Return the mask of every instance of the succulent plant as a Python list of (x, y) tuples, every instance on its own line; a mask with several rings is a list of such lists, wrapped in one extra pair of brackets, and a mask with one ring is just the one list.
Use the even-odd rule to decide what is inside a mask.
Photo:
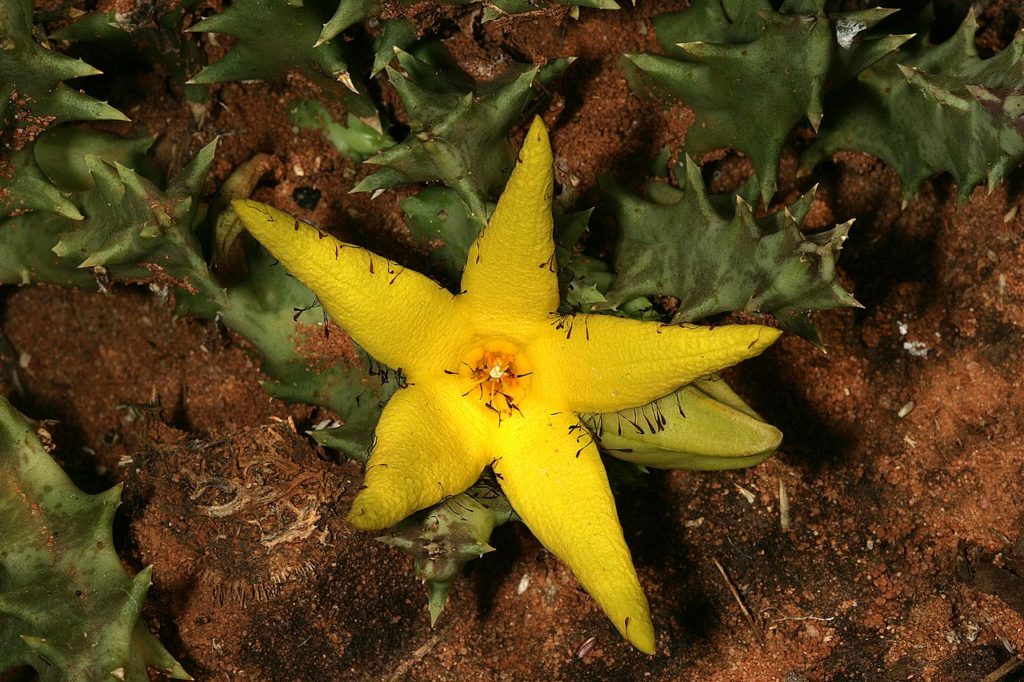
[(705, 471), (743, 468), (758, 464), (776, 451), (782, 440), (782, 433), (759, 416), (718, 375), (700, 379), (646, 406), (633, 410), (610, 414), (589, 414), (582, 418), (595, 435), (603, 451), (618, 459), (651, 468), (699, 470)]
[(21, 212), (35, 210), (50, 212), (72, 220), (79, 220), (83, 217), (75, 205), (56, 187), (46, 177), (35, 161), (31, 146), (9, 155), (4, 173), (0, 173), (0, 218), (6, 217), (15, 211)]
[(913, 196), (923, 180), (937, 173), (949, 172), (956, 182), (960, 202), (967, 200), (976, 185), (984, 182), (991, 192), (1024, 157), (1024, 37), (1019, 33), (1010, 45), (990, 59), (981, 59), (975, 46), (977, 23), (973, 10), (966, 16), (955, 35), (939, 45), (929, 45), (927, 27), (903, 50), (887, 57), (859, 75), (856, 80), (827, 100), (827, 115), (817, 140), (804, 156), (804, 167), (809, 168), (839, 150), (856, 150), (875, 154), (893, 167), (900, 178), (905, 200)]
[[(64, 138), (65, 144), (42, 145), (43, 167), (51, 171), (55, 185), (69, 190), (86, 218), (77, 222), (36, 212), (0, 220), (0, 283), (46, 282), (92, 289), (113, 281), (152, 281), (176, 285), (179, 311), (220, 321), (252, 343), (263, 359), (262, 369), (271, 379), (263, 384), (270, 393), (282, 399), (323, 405), (337, 412), (345, 424), (332, 431), (334, 446), (353, 454), (366, 452), (381, 404), (394, 389), (399, 378), (372, 364), (355, 346), (345, 357), (321, 358), (308, 348), (327, 332), (314, 295), (261, 252), (249, 252), (242, 278), (225, 289), (208, 269), (196, 232), (208, 209), (198, 198), (215, 149), (211, 143), (191, 163), (164, 186), (139, 172), (153, 173), (139, 152), (149, 146), (149, 139), (131, 141), (85, 133)], [(104, 159), (89, 153), (95, 146), (109, 145)], [(224, 189), (229, 195), (238, 182), (228, 181)], [(114, 157), (138, 167), (138, 172), (119, 162)], [(372, 369), (382, 380), (367, 378)], [(241, 183), (246, 194), (252, 187)]]
[[(15, 155), (25, 164), (25, 171), (15, 175), (13, 197), (24, 200), (18, 208), (33, 208), (41, 210), (0, 220), (0, 282), (20, 284), (42, 282), (93, 289), (109, 276), (105, 267), (95, 273), (88, 269), (78, 269), (79, 262), (70, 262), (52, 250), (64, 235), (84, 243), (101, 240), (106, 233), (116, 233), (119, 227), (129, 232), (129, 225), (120, 223), (121, 218), (134, 210), (135, 230), (141, 230), (141, 224), (150, 219), (149, 198), (159, 204), (160, 193), (147, 178), (156, 178), (158, 173), (144, 154), (153, 142), (151, 138), (127, 139), (98, 131), (76, 128), (58, 127), (46, 131), (28, 147)], [(119, 196), (117, 172), (109, 163), (131, 165), (146, 177), (124, 169), (124, 176), (138, 178), (130, 184), (145, 189), (132, 205), (120, 202), (108, 203), (107, 196)], [(34, 195), (26, 195), (25, 178), (32, 178), (39, 191)], [(29, 204), (28, 199), (34, 196), (36, 200), (56, 198), (54, 205)], [(96, 176), (101, 179), (103, 189), (97, 189)], [(58, 214), (48, 216), (43, 210)], [(82, 210), (90, 215), (86, 220)]]
[(36, 283), (47, 283), (93, 290), (97, 289), (97, 280), (93, 272), (87, 269), (79, 269), (68, 263), (55, 254), (52, 249), (69, 222), (43, 212), (32, 212), (0, 220), (0, 283), (18, 285)]
[(0, 396), (0, 674), (20, 666), (31, 666), (43, 682), (116, 679), (138, 682), (148, 681), (147, 668), (152, 667), (174, 679), (192, 679), (163, 647), (141, 619), (141, 611), (151, 580), (151, 567), (132, 577), (125, 571), (113, 545), (112, 528), (114, 514), (120, 502), (120, 485), (93, 496), (78, 489), (50, 456), (37, 433), (42, 433)]
[(417, 30), (414, 24), (408, 20), (403, 18), (382, 21), (382, 29), (380, 34), (374, 41), (373, 47), (374, 59), (370, 75), (374, 77), (396, 58), (396, 50), (404, 50), (414, 43), (417, 37)]
[(33, 3), (29, 0), (5, 0), (0, 6), (0, 136), (0, 148), (17, 151), (48, 127), (67, 121), (82, 120), (128, 120), (121, 112), (66, 85), (65, 80), (100, 74), (100, 72), (82, 61), (68, 57), (37, 43), (32, 37), (32, 19)]
[(617, 277), (606, 297), (614, 307), (642, 295), (667, 295), (680, 299), (674, 322), (688, 322), (731, 310), (772, 314), (783, 327), (817, 342), (817, 332), (809, 320), (808, 311), (860, 305), (842, 286), (834, 264), (852, 222), (805, 237), (800, 228), (814, 198), (813, 190), (789, 207), (758, 219), (749, 204), (737, 197), (734, 207), (717, 208), (709, 196), (697, 166), (689, 157), (677, 170), (682, 191), (659, 183), (657, 199), (642, 199), (609, 180), (602, 184), (604, 195), (622, 230), (622, 239), (616, 254)]
[(199, 4), (197, 0), (181, 0), (169, 8), (154, 9), (150, 3), (139, 3), (124, 10), (94, 11), (55, 32), (52, 39), (84, 43), (94, 43), (105, 48), (118, 58), (145, 64), (159, 64), (192, 103), (201, 103), (206, 101), (207, 87), (201, 84), (191, 84), (187, 82), (196, 69), (205, 63), (205, 58), (198, 45), (183, 32), (185, 22), (191, 11)]
[(825, 13), (825, 0), (785, 0), (777, 12), (767, 0), (696, 0), (689, 9), (656, 17), (654, 23), (660, 45), (668, 55), (626, 54), (621, 62), (635, 91), (648, 95), (671, 95), (693, 108), (697, 121), (687, 134), (686, 149), (693, 157), (728, 146), (750, 157), (756, 172), (761, 196), (767, 204), (775, 191), (777, 170), (782, 147), (793, 128), (806, 119), (816, 130), (823, 119), (825, 92), (846, 81), (901, 45), (909, 36), (877, 36), (866, 30), (895, 11), (881, 8), (842, 14)]
[[(348, 28), (369, 18), (379, 16), (382, 10), (380, 0), (338, 0), (337, 9), (322, 29), (318, 41), (325, 42), (332, 39)], [(619, 9), (619, 5), (613, 0), (490, 0), (484, 4), (484, 22), (508, 14), (515, 14), (543, 9), (555, 4), (602, 9)], [(460, 6), (474, 4), (478, 0), (439, 0), (439, 4)], [(400, 5), (409, 6), (417, 4), (417, 0), (398, 0)]]
[(82, 220), (83, 214), (71, 199), (72, 193), (92, 188), (94, 184), (85, 160), (87, 156), (95, 156), (135, 168), (147, 178), (154, 179), (158, 174), (150, 159), (144, 155), (153, 142), (153, 138), (123, 138), (109, 133), (77, 127), (59, 126), (47, 130), (25, 148), (12, 154), (10, 160), (16, 171), (8, 180), (0, 180), (0, 218), (16, 210), (20, 212), (31, 210), (47, 211), (72, 220)]
[(290, 103), (288, 109), (289, 120), (301, 129), (319, 129), (326, 135), (338, 152), (350, 158), (356, 163), (360, 163), (368, 157), (394, 144), (393, 140), (386, 134), (368, 125), (352, 114), (348, 113), (344, 124), (334, 120), (322, 103), (314, 100), (297, 100)]
[(380, 0), (337, 0), (335, 10), (326, 23), (324, 23), (316, 40), (317, 45), (331, 40), (348, 28), (365, 20), (380, 14)]
[(375, 191), (411, 183), (441, 182), (454, 190), (466, 205), (469, 217), (480, 227), (487, 221), (489, 202), (496, 198), (513, 166), (515, 157), (508, 135), (532, 96), (534, 79), (545, 83), (563, 72), (571, 60), (561, 58), (541, 67), (514, 64), (493, 81), (477, 84), (454, 64), (442, 46), (436, 43), (424, 46), (414, 54), (398, 51), (398, 61), (405, 74), (390, 66), (386, 67), (389, 79), (397, 91), (407, 112), (411, 129), (405, 140), (365, 161), (382, 167), (361, 181), (353, 191)]
[(515, 518), (515, 513), (490, 473), (486, 473), (479, 482), (466, 491), (450, 498), (429, 509), (414, 514), (377, 540), (401, 550), (414, 557), (414, 569), (417, 577), (426, 583), (428, 590), (428, 606), (432, 625), (436, 623), (444, 608), (451, 588), (468, 562), (481, 557), (494, 549), (488, 543), (494, 528)]
[(42, 210), (75, 220), (82, 218), (77, 208), (58, 188), (53, 186), (37, 164), (31, 143), (48, 129), (65, 121), (110, 119), (127, 120), (121, 112), (66, 85), (65, 80), (99, 74), (97, 70), (81, 61), (63, 55), (37, 43), (32, 36), (32, 4), (30, 0), (8, 0), (0, 4), (0, 147), (5, 153), (0, 158), (0, 219), (14, 211)]
[[(225, 34), (236, 38), (233, 47), (218, 61), (202, 69), (190, 82), (204, 84), (231, 81), (283, 79), (289, 72), (297, 71), (337, 99), (343, 99), (360, 116), (376, 115), (375, 111), (365, 96), (364, 88), (359, 88), (349, 70), (347, 54), (340, 41), (317, 41), (320, 31), (331, 10), (332, 0), (307, 0), (300, 2), (285, 0), (239, 0), (220, 13), (204, 19), (190, 28), (192, 32)], [(351, 97), (346, 92), (359, 93), (360, 97)]]
[(194, 199), (200, 192), (213, 157), (215, 143), (211, 143), (162, 190), (133, 170), (117, 162), (110, 163), (95, 156), (85, 156), (84, 161), (94, 186), (80, 194), (84, 219), (62, 234), (53, 250), (57, 255), (81, 268), (102, 268), (112, 277), (119, 279), (141, 279), (163, 272), (186, 288), (194, 286), (189, 280), (194, 272), (207, 270), (194, 231), (202, 215), (198, 202)]

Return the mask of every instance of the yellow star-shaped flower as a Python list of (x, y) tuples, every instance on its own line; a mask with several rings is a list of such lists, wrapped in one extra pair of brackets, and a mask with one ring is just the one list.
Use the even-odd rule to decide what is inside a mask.
[(594, 438), (577, 416), (582, 412), (604, 413), (642, 406), (698, 378), (759, 354), (780, 336), (776, 329), (757, 325), (707, 327), (646, 322), (603, 315), (558, 315), (559, 293), (555, 267), (551, 202), (553, 190), (552, 157), (547, 132), (539, 117), (532, 124), (514, 170), (491, 219), (470, 250), (459, 295), (453, 295), (428, 278), (359, 247), (342, 242), (271, 207), (245, 200), (232, 204), (252, 235), (318, 296), (327, 313), (374, 358), (405, 373), (408, 386), (396, 392), (382, 411), (363, 485), (347, 518), (356, 529), (377, 530), (392, 526), (414, 512), (468, 489), (490, 465), (513, 508), (547, 549), (568, 565), (626, 639), (642, 652), (654, 654), (655, 642), (649, 610), (619, 524), (614, 502)]

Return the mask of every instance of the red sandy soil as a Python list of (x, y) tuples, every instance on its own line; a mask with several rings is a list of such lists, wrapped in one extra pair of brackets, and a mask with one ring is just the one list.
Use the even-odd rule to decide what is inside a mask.
[[(726, 473), (655, 472), (619, 495), (620, 514), (658, 629), (658, 656), (644, 657), (624, 643), (571, 574), (520, 525), (503, 526), (491, 541), (498, 550), (471, 564), (433, 630), (409, 559), (340, 521), (360, 483), (361, 467), (318, 448), (300, 433), (325, 415), (320, 410), (273, 401), (259, 388), (260, 373), (241, 341), (211, 323), (173, 318), (169, 304), (141, 287), (101, 296), (37, 286), (7, 292), (1, 325), (16, 352), (16, 404), (32, 417), (57, 419), (58, 456), (80, 483), (91, 490), (126, 480), (126, 554), (135, 566), (155, 565), (148, 619), (165, 644), (199, 680), (407, 679), (610, 680), (980, 680), (1013, 659), (1024, 642), (1024, 437), (1021, 365), (1024, 352), (1024, 246), (1019, 175), (990, 195), (981, 189), (959, 210), (948, 178), (935, 179), (901, 212), (897, 179), (880, 161), (845, 153), (821, 170), (815, 225), (858, 217), (841, 262), (844, 280), (866, 308), (820, 314), (827, 354), (792, 336), (727, 377), (786, 437), (779, 455), (750, 470)], [(651, 17), (681, 4), (644, 1), (615, 13), (583, 10), (577, 22), (561, 10), (478, 25), (471, 10), (414, 8), (423, 27), (454, 26), (447, 44), (470, 72), (481, 73), (500, 56), (537, 60), (571, 54), (580, 58), (539, 107), (553, 131), (559, 181), (584, 202), (600, 174), (628, 178), (666, 143), (678, 148), (693, 117), (684, 107), (664, 108), (631, 96), (614, 58), (625, 51), (654, 50)], [(394, 192), (374, 200), (346, 193), (366, 170), (354, 167), (317, 134), (294, 132), (285, 115), (287, 101), (312, 91), (300, 78), (283, 83), (219, 85), (202, 124), (162, 85), (124, 110), (164, 138), (157, 148), (165, 168), (180, 166), (205, 142), (224, 132), (210, 188), (256, 152), (274, 157), (273, 181), (256, 196), (419, 268), (427, 261), (407, 236)], [(1011, 3), (991, 3), (982, 14), (981, 43), (998, 50), (1014, 13)], [(742, 161), (727, 155), (715, 182), (728, 189), (749, 170)], [(309, 184), (325, 196), (314, 212), (305, 212), (292, 201), (293, 189)], [(783, 197), (797, 192), (791, 156), (782, 176)]]

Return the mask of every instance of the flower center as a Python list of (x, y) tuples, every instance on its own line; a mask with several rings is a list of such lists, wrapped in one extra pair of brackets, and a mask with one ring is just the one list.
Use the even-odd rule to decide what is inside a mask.
[(458, 375), (463, 386), (463, 396), (471, 400), (478, 401), (482, 408), (497, 415), (499, 420), (515, 413), (522, 414), (521, 402), (527, 391), (531, 372), (522, 354), (513, 345), (503, 342), (489, 342), (473, 348), (464, 355), (458, 371), (446, 371), (446, 373)]

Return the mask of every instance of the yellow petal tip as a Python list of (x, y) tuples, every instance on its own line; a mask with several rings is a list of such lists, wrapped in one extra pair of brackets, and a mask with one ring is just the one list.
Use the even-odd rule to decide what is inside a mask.
[(351, 509), (346, 517), (346, 522), (355, 529), (362, 531), (376, 531), (385, 529), (393, 525), (383, 512), (380, 499), (365, 490), (355, 498)]
[(625, 635), (632, 646), (642, 653), (649, 655), (656, 655), (656, 649), (655, 637), (652, 623), (649, 618), (640, 618), (635, 624), (632, 620), (626, 625)]
[(251, 234), (261, 241), (273, 224), (281, 220), (286, 220), (294, 221), (295, 219), (263, 203), (248, 199), (236, 199), (231, 201), (231, 207)]
[(548, 131), (540, 116), (535, 116), (519, 153), (519, 160), (523, 165), (540, 167), (546, 172), (550, 172), (549, 166), (552, 162), (552, 156)]
[(779, 329), (762, 325), (757, 325), (758, 331), (756, 336), (751, 345), (752, 350), (756, 349), (758, 353), (762, 352), (780, 338), (783, 332)]

